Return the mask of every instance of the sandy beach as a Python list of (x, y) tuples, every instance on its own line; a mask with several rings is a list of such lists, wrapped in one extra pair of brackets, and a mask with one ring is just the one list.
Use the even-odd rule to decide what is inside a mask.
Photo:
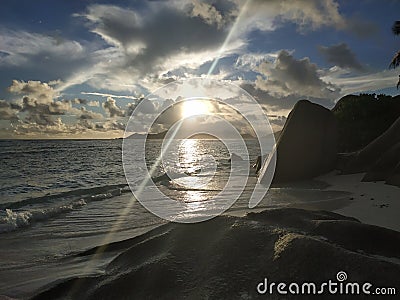
[(375, 225), (395, 230), (400, 231), (399, 213), (400, 209), (400, 189), (395, 186), (388, 185), (383, 182), (360, 182), (365, 173), (345, 175), (339, 175), (335, 171), (322, 176), (315, 179), (328, 183), (329, 187), (325, 190), (339, 191), (343, 191), (351, 193), (347, 201), (343, 202), (345, 204), (339, 208), (335, 208), (331, 211), (347, 216), (355, 217), (363, 223)]

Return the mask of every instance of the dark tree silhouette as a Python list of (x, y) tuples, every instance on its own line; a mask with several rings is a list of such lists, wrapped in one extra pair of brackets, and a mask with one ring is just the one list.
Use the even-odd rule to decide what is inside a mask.
[(395, 22), (392, 27), (392, 31), (394, 35), (400, 35), (400, 21), (395, 21)]
[[(400, 51), (398, 51), (394, 56), (389, 66), (389, 69), (392, 68), (394, 69), (400, 65)], [(392, 27), (392, 31), (394, 35), (400, 35), (400, 21), (395, 21)], [(400, 84), (400, 74), (399, 76), (399, 80), (396, 87), (399, 88)]]
[(390, 64), (389, 68), (393, 68), (394, 69), (400, 65), (400, 51), (398, 51), (394, 56)]

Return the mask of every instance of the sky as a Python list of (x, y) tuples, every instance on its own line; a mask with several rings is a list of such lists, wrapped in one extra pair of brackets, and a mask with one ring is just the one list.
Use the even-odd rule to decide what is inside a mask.
[[(205, 77), (237, 85), (249, 93), (262, 107), (274, 129), (282, 126), (291, 108), (299, 99), (307, 99), (330, 108), (345, 94), (371, 93), (395, 95), (399, 70), (388, 70), (391, 58), (400, 48), (400, 37), (392, 35), (391, 28), (394, 22), (399, 19), (400, 1), (394, 0), (295, 0), (208, 0), (96, 1), (92, 0), (72, 1), (33, 1), (3, 0), (0, 17), (0, 138), (115, 138), (123, 135), (128, 118), (139, 103), (146, 100), (147, 114), (160, 113), (167, 102), (173, 104), (176, 99), (164, 99), (165, 103), (145, 97), (168, 83), (200, 77)], [(167, 128), (159, 124), (157, 131)]]

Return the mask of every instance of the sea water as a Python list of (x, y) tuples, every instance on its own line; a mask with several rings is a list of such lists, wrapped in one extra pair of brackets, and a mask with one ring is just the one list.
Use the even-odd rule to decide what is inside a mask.
[[(74, 260), (68, 262), (64, 259), (83, 250), (102, 244), (125, 239), (142, 233), (166, 221), (155, 217), (134, 200), (126, 181), (122, 164), (122, 139), (113, 140), (20, 140), (0, 141), (0, 160), (1, 164), (0, 183), (0, 293), (14, 296), (29, 295), (29, 292), (56, 279), (79, 274), (83, 271), (89, 273), (101, 272), (101, 262), (97, 262), (95, 267), (85, 268), (86, 262)], [(224, 180), (229, 174), (229, 154), (221, 142), (213, 140), (187, 140), (177, 171), (196, 176), (196, 170), (202, 167), (200, 157), (206, 154), (213, 156), (218, 164), (218, 168), (212, 184), (220, 188)], [(188, 201), (195, 198), (204, 200), (217, 190), (186, 191), (161, 182), (159, 187), (178, 200)], [(146, 157), (149, 167), (153, 164), (160, 152), (161, 140), (148, 141)], [(257, 143), (249, 141), (253, 161), (257, 153)], [(163, 166), (159, 165), (152, 176), (156, 177), (163, 174)], [(128, 213), (122, 212), (133, 201)], [(136, 172), (133, 168), (128, 172)], [(118, 229), (113, 228), (118, 223)]]
[[(166, 222), (150, 213), (134, 198), (126, 181), (122, 161), (122, 139), (109, 140), (0, 140), (0, 295), (23, 297), (29, 296), (40, 288), (58, 280), (74, 276), (103, 273), (105, 266), (115, 254), (94, 261), (74, 254), (96, 246), (126, 239), (139, 235)], [(216, 140), (183, 140), (178, 150), (179, 162), (173, 165), (173, 172), (185, 174), (194, 181), (206, 173), (197, 170), (207, 170), (208, 163), (216, 163), (217, 167), (213, 169), (212, 180), (202, 189), (186, 189), (167, 180), (155, 181), (160, 190), (177, 201), (183, 201), (189, 203), (203, 203), (223, 189), (230, 173), (230, 154), (224, 144)], [(272, 188), (259, 207), (268, 208), (306, 199), (310, 201), (322, 197), (312, 188), (286, 188)], [(246, 187), (240, 198), (231, 208), (231, 212), (248, 210), (248, 201), (257, 179), (254, 171), (250, 170)], [(149, 170), (160, 154), (162, 140), (148, 140), (145, 156)], [(250, 164), (254, 163), (259, 154), (259, 146), (257, 140), (246, 140)], [(151, 177), (156, 178), (164, 174), (164, 167), (160, 163)], [(133, 153), (138, 153), (137, 159), (142, 159), (140, 149), (133, 149)], [(126, 172), (144, 172), (133, 167)], [(202, 159), (210, 154), (215, 161)], [(333, 192), (323, 197), (338, 197)], [(140, 185), (140, 180), (130, 186)], [(191, 205), (196, 209), (199, 205)]]

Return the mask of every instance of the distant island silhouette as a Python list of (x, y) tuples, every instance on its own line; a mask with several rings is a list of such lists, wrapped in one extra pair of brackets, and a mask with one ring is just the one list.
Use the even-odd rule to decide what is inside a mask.
[[(124, 138), (133, 139), (145, 139), (155, 140), (160, 139), (160, 140), (164, 139), (168, 131), (162, 131), (164, 132), (156, 133), (150, 133), (146, 134), (142, 133), (134, 133)], [(210, 140), (214, 140), (219, 139), (216, 137), (208, 134), (202, 133), (198, 133), (200, 134), (195, 134), (189, 137), (189, 139), (199, 139)], [(254, 139), (256, 138), (252, 135), (247, 133), (241, 134), (242, 139)]]

